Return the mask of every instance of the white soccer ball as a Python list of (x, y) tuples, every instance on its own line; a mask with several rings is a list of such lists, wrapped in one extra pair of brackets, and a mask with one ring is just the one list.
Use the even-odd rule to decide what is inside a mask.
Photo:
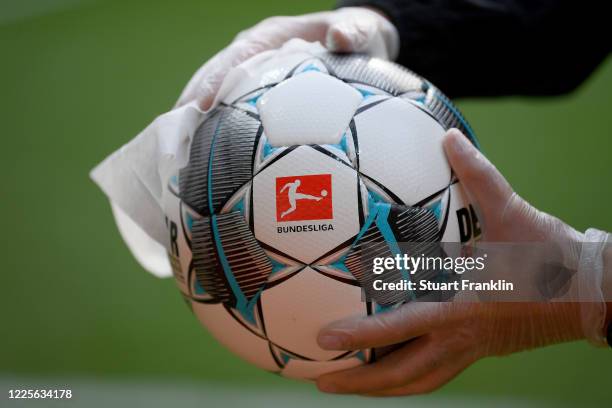
[(393, 63), (364, 56), (323, 53), (315, 56), (299, 54), (270, 59), (258, 72), (237, 85), (201, 125), (193, 138), (188, 165), (168, 181), (170, 193), (164, 203), (171, 240), (168, 250), (179, 289), (201, 323), (225, 346), (251, 363), (291, 378), (315, 378), (324, 373), (371, 362), (377, 354), (372, 350), (327, 351), (320, 348), (316, 341), (318, 331), (330, 322), (354, 315), (366, 316), (381, 311), (381, 306), (363, 298), (364, 272), (353, 259), (366, 244), (377, 243), (391, 252), (395, 241), (468, 242), (477, 231), (476, 220), (447, 161), (441, 143), (446, 129), (458, 127), (476, 144), (471, 128), (450, 101), (426, 80)]

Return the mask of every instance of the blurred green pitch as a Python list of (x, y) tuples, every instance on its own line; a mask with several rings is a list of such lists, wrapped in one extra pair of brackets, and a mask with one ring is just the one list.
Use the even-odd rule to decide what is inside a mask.
[[(222, 348), (202, 329), (183, 304), (172, 280), (153, 279), (136, 264), (116, 231), (107, 202), (87, 176), (93, 166), (144, 128), (156, 115), (170, 109), (186, 81), (197, 67), (231, 40), (237, 32), (272, 14), (300, 14), (331, 7), (333, 2), (245, 1), (129, 1), (57, 0), (50, 2), (0, 2), (0, 103), (2, 219), (0, 297), (3, 325), (0, 341), (0, 378), (83, 378), (102, 377), (118, 382), (130, 377), (146, 381), (201, 382), (302, 391), (314, 396), (312, 386), (285, 380), (251, 367)], [(581, 229), (593, 226), (612, 231), (612, 164), (612, 66), (608, 60), (578, 91), (567, 97), (534, 99), (518, 98), (460, 101), (459, 105), (475, 129), (485, 151), (521, 195), (540, 208)], [(609, 401), (612, 357), (609, 350), (597, 350), (585, 344), (569, 344), (477, 363), (440, 392), (437, 397), (489, 397), (593, 405)], [(402, 407), (410, 401), (397, 401)]]

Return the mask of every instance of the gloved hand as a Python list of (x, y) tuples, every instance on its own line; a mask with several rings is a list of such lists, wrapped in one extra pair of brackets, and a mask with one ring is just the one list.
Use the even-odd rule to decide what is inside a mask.
[(180, 106), (196, 99), (203, 110), (211, 109), (215, 97), (225, 76), (229, 70), (255, 55), (264, 51), (277, 48), (292, 38), (299, 38), (309, 41), (319, 41), (332, 51), (343, 52), (360, 52), (387, 59), (395, 59), (399, 51), (399, 35), (394, 26), (381, 14), (371, 9), (359, 7), (349, 7), (331, 11), (288, 17), (274, 17), (263, 20), (253, 27), (239, 33), (232, 43), (202, 66), (194, 75), (180, 96), (176, 106)]
[[(316, 383), (323, 392), (354, 393), (382, 396), (406, 395), (430, 392), (445, 384), (478, 359), (488, 356), (497, 356), (566, 341), (588, 338), (594, 341), (600, 341), (606, 304), (600, 301), (587, 303), (573, 302), (536, 303), (532, 302), (410, 302), (395, 310), (363, 318), (353, 318), (334, 323), (320, 331), (318, 341), (322, 348), (337, 350), (356, 350), (402, 344), (397, 349), (372, 364), (321, 376)], [(602, 253), (581, 250), (585, 236), (557, 219), (534, 208), (516, 194), (509, 184), (491, 163), (457, 130), (450, 130), (443, 143), (450, 163), (471, 200), (478, 207), (479, 218), (483, 224), (484, 240), (506, 242), (529, 241), (557, 242), (563, 250), (559, 255), (562, 263), (576, 266), (581, 285), (591, 285), (590, 289), (601, 299), (601, 265), (595, 265)], [(587, 233), (595, 241), (606, 242), (607, 234), (596, 230)], [(580, 276), (581, 269), (589, 273)]]

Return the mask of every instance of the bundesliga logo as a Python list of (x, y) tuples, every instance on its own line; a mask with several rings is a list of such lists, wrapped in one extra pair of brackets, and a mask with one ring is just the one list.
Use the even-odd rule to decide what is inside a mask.
[(320, 174), (316, 175), (309, 175), (280, 177), (276, 178), (276, 218), (277, 222), (313, 220), (325, 220), (333, 218), (331, 174)]

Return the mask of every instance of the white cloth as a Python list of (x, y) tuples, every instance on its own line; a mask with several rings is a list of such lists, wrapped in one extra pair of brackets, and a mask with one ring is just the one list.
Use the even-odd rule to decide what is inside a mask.
[(135, 138), (109, 156), (91, 171), (91, 177), (107, 196), (110, 200), (117, 225), (121, 234), (134, 256), (145, 269), (159, 277), (167, 277), (173, 275), (165, 252), (167, 237), (162, 200), (163, 191), (169, 175), (178, 168), (183, 167), (188, 157), (188, 151), (192, 136), (204, 117), (204, 113), (200, 111), (196, 104), (192, 103), (159, 116)]
[[(163, 114), (158, 117), (137, 136), (108, 157), (91, 171), (90, 177), (102, 190), (110, 200), (114, 216), (121, 235), (134, 256), (144, 269), (159, 277), (171, 277), (172, 273), (166, 250), (168, 237), (162, 198), (165, 194), (168, 178), (187, 164), (192, 136), (208, 114), (202, 111), (194, 101)], [(296, 54), (305, 54), (314, 55), (326, 51), (320, 44), (295, 39), (288, 42), (279, 49), (260, 53), (231, 70), (225, 78), (213, 106), (230, 94), (240, 83), (257, 78), (260, 71), (269, 61), (273, 66), (277, 59)]]

